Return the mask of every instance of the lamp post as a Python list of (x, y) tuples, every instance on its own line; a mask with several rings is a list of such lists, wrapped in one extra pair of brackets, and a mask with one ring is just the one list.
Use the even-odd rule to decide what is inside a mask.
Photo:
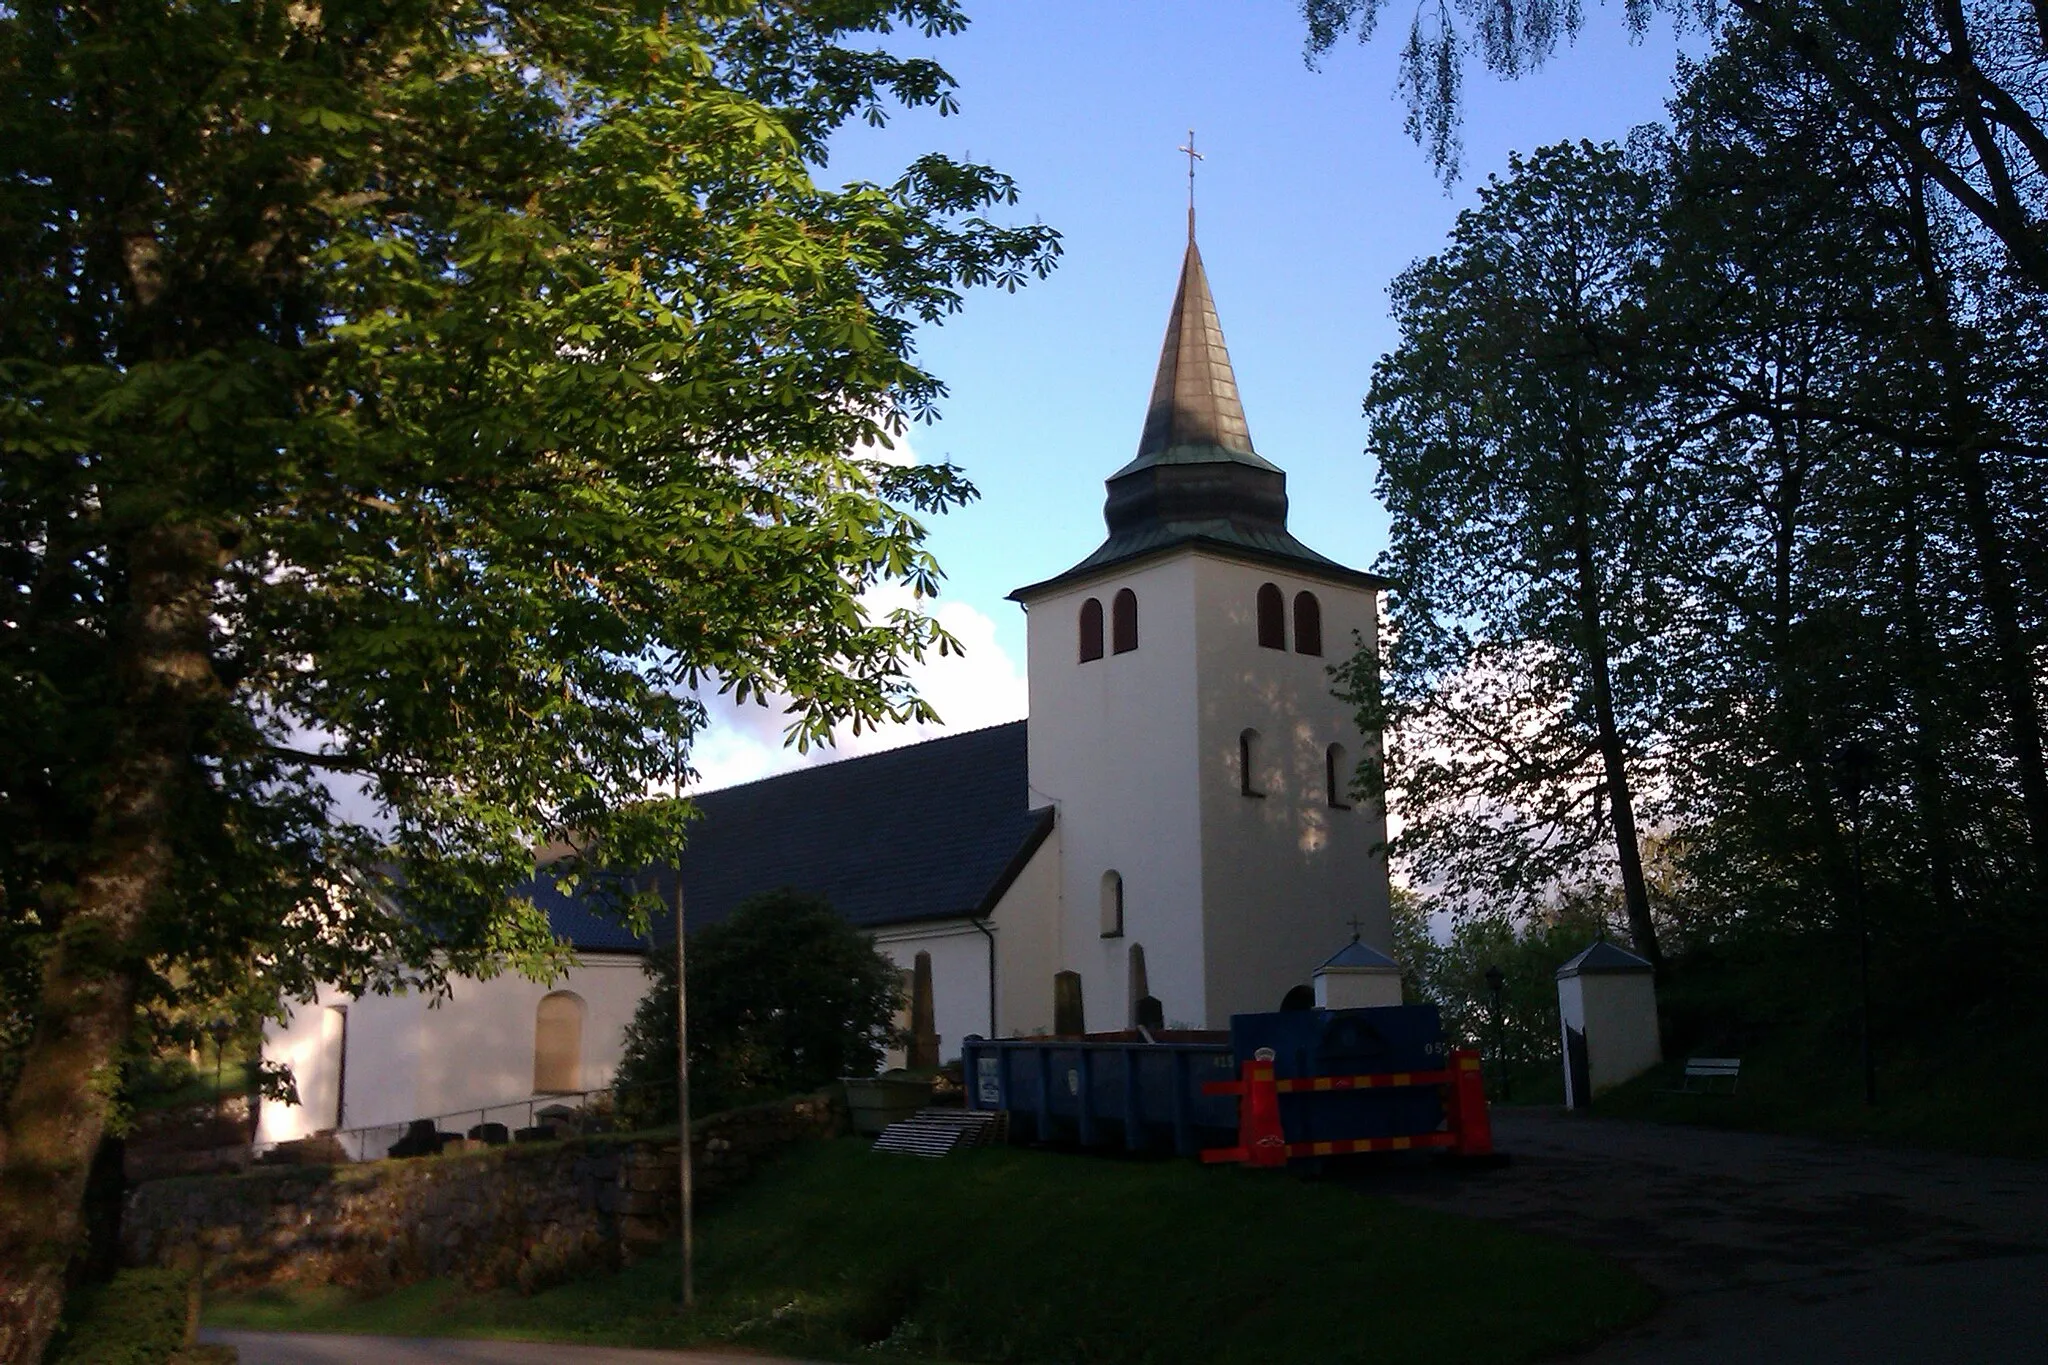
[(214, 1145), (220, 1145), (219, 1139), (224, 1126), (221, 1085), (224, 1045), (233, 1032), (233, 1022), (224, 1017), (217, 1017), (208, 1026), (207, 1030), (215, 1044), (216, 1053), (214, 1098), (215, 1116)]
[(1859, 956), (1860, 1045), (1865, 1105), (1876, 1105), (1876, 1086), (1871, 1034), (1870, 984), (1870, 939), (1862, 854), (1862, 799), (1878, 760), (1873, 748), (1859, 740), (1849, 740), (1838, 747), (1832, 756), (1836, 781), (1848, 805), (1851, 825), (1852, 885)]
[(1498, 1061), (1501, 1097), (1504, 1101), (1511, 1098), (1511, 1085), (1505, 1053), (1504, 1034), (1504, 1021), (1502, 1001), (1506, 975), (1497, 963), (1489, 966), (1484, 974), (1491, 996), (1495, 1043), (1495, 1054)]
[(677, 1081), (679, 1120), (679, 1211), (681, 1227), (681, 1310), (686, 1313), (694, 1309), (694, 1200), (686, 982), (686, 929), (681, 869), (676, 867), (673, 891), (673, 904), (676, 944), (677, 1039), (678, 1057)]

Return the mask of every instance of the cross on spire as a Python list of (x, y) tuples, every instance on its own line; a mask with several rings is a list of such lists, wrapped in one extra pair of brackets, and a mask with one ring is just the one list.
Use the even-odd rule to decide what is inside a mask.
[(1196, 150), (1194, 129), (1189, 129), (1187, 143), (1177, 149), (1188, 157), (1188, 224), (1189, 240), (1193, 242), (1195, 234), (1195, 176), (1196, 162), (1207, 159)]

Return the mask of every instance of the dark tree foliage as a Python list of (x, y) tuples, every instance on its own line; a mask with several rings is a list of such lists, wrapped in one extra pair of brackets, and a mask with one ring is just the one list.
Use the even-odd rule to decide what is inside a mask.
[[(2048, 17), (2048, 4), (2023, 0), (1618, 0), (1628, 32), (1640, 37), (1660, 14), (1680, 30), (1721, 36), (1734, 25), (1817, 81), (1902, 164), (1910, 167), (1999, 242), (2013, 269), (2036, 289), (2048, 289)], [(1581, 30), (1586, 15), (1579, 0), (1435, 0), (1415, 6), (1399, 67), (1410, 132), (1448, 183), (1459, 171), (1463, 65), (1475, 51), (1485, 68), (1508, 79), (1536, 69)], [(1363, 42), (1373, 37), (1388, 0), (1301, 0), (1311, 62), (1350, 31)]]
[(1546, 148), (1482, 190), (1479, 206), (1461, 215), (1448, 250), (1405, 271), (1392, 288), (1403, 343), (1378, 365), (1366, 407), (1380, 469), (1376, 488), (1396, 529), (1379, 567), (1401, 585), (1391, 601), (1385, 671), (1363, 724), (1390, 735), (1386, 772), (1367, 772), (1371, 785), (1395, 784), (1406, 827), (1400, 842), (1423, 877), (1464, 895), (1525, 898), (1595, 865), (1617, 869), (1636, 947), (1654, 961), (1659, 953), (1641, 866), (1635, 794), (1655, 756), (1656, 639), (1670, 612), (1658, 560), (1670, 511), (1663, 453), (1645, 434), (1648, 391), (1638, 377), (1643, 279), (1655, 256), (1656, 178), (1613, 147)]
[[(893, 1023), (902, 1002), (901, 972), (864, 934), (849, 926), (823, 898), (782, 890), (748, 898), (724, 922), (691, 932), (687, 946), (692, 1115), (813, 1090), (839, 1077), (871, 1075), (894, 1040)], [(628, 1030), (618, 1080), (620, 1109), (638, 1122), (675, 1121), (678, 1036), (673, 945), (648, 958), (649, 987)]]
[[(1607, 406), (1632, 458), (1600, 470), (1600, 497), (1639, 513), (1594, 554), (1614, 606), (1597, 623), (1612, 659), (1644, 847), (1665, 867), (1648, 894), (1662, 945), (1682, 955), (1755, 962), (1759, 934), (1795, 956), (1819, 949), (1834, 963), (1866, 903), (1883, 975), (1924, 1005), (2026, 1001), (2039, 987), (2048, 931), (2048, 804), (2041, 715), (2048, 619), (2048, 306), (2008, 246), (1872, 117), (1759, 24), (1727, 26), (1711, 61), (1685, 69), (1668, 130), (1639, 130), (1629, 150), (1562, 147), (1535, 155), (1486, 188), (1443, 255), (1415, 266), (1395, 288), (1404, 340), (1377, 372), (1368, 410), (1395, 532), (1384, 566), (1396, 580), (1379, 685), (1361, 657), (1352, 674), (1368, 720), (1392, 723), (1385, 782), (1408, 827), (1394, 850), (1456, 909), (1481, 922), (1520, 908), (1540, 925), (1572, 887), (1611, 885), (1625, 902), (1626, 874), (1557, 858), (1587, 826), (1571, 804), (1583, 673), (1562, 666), (1580, 645), (1540, 590), (1559, 575), (1544, 549), (1567, 523), (1539, 477), (1572, 455), (1545, 378), (1574, 353)], [(1511, 249), (1538, 260), (1605, 234), (1630, 272), (1488, 270)], [(1550, 340), (1561, 280), (1607, 282), (1603, 311)], [(1872, 756), (1867, 784), (1851, 803), (1839, 756), (1852, 744)], [(1502, 438), (1541, 423), (1523, 458)], [(1851, 848), (1861, 828), (1862, 892)]]

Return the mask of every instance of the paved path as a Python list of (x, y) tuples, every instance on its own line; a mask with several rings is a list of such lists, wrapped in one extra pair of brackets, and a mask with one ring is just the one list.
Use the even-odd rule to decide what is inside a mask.
[(1667, 1297), (1650, 1322), (1582, 1358), (1586, 1365), (1689, 1365), (1693, 1362), (1831, 1363), (2048, 1362), (2048, 1164), (1933, 1154), (1760, 1134), (1578, 1117), (1554, 1109), (1496, 1109), (1496, 1139), (1514, 1164), (1484, 1173), (1383, 1165), (1350, 1178), (1363, 1187), (1408, 1202), (1549, 1233), (1596, 1247), (1630, 1264)]
[(540, 1343), (239, 1331), (208, 1329), (202, 1333), (202, 1341), (237, 1346), (241, 1365), (803, 1365), (796, 1362), (737, 1351), (659, 1351)]

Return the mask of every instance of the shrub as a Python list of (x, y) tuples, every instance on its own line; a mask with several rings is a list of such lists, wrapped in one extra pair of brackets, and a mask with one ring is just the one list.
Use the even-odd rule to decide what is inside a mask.
[(168, 1269), (142, 1269), (120, 1271), (109, 1283), (85, 1285), (69, 1296), (64, 1321), (46, 1356), (46, 1365), (211, 1365), (212, 1361), (231, 1364), (235, 1357), (231, 1348), (187, 1346), (186, 1337), (196, 1283), (192, 1272)]
[[(820, 898), (784, 889), (744, 900), (726, 921), (691, 932), (687, 947), (692, 1103), (696, 1115), (814, 1089), (840, 1076), (871, 1074), (893, 1039), (893, 1019), (901, 1003), (900, 973), (894, 964)], [(675, 1119), (676, 1035), (675, 963), (671, 951), (655, 951), (648, 960), (652, 983), (627, 1031), (625, 1053), (618, 1075), (620, 1112), (637, 1125)]]

